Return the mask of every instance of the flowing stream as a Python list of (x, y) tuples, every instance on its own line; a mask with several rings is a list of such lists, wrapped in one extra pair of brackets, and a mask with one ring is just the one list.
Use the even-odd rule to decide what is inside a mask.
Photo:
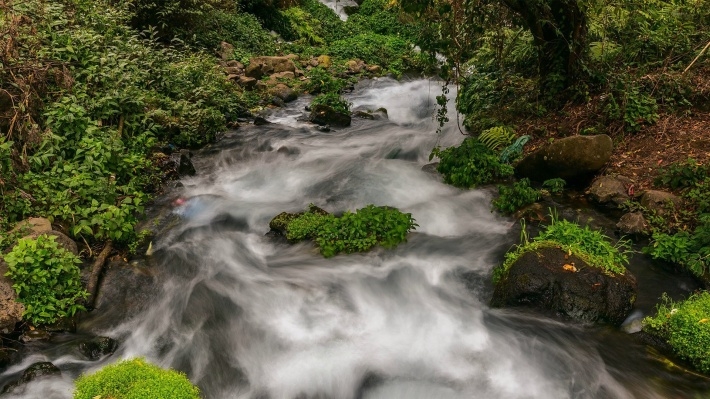
[[(107, 324), (97, 315), (84, 318), (78, 333), (55, 337), (54, 342), (42, 345), (0, 376), (0, 385), (15, 378), (25, 368), (36, 361), (51, 361), (62, 369), (62, 376), (37, 380), (7, 398), (70, 398), (74, 379), (82, 372), (92, 371), (121, 358), (142, 356), (162, 366), (181, 369), (202, 389), (205, 398), (326, 398), (341, 399), (410, 398), (692, 398), (708, 396), (708, 381), (666, 366), (644, 347), (619, 329), (562, 322), (523, 310), (489, 309), (491, 270), (518, 238), (517, 224), (490, 211), (491, 189), (461, 190), (442, 184), (437, 176), (421, 170), (434, 144), (453, 145), (464, 138), (452, 122), (438, 138), (432, 115), (440, 84), (424, 80), (397, 82), (388, 78), (360, 83), (350, 98), (356, 109), (388, 108), (389, 120), (355, 119), (351, 128), (322, 132), (298, 120), (307, 97), (268, 117), (274, 125), (241, 127), (195, 157), (199, 176), (183, 180), (182, 194), (193, 198), (181, 210), (182, 220), (154, 241), (155, 253), (150, 262), (159, 287), (140, 313)], [(419, 226), (407, 242), (394, 249), (323, 259), (308, 242), (292, 246), (265, 236), (271, 218), (282, 211), (300, 211), (312, 202), (333, 213), (372, 204), (394, 206), (413, 214)], [(639, 297), (639, 311), (648, 314), (662, 291), (681, 295), (693, 288), (648, 264), (637, 264), (639, 285), (647, 288)], [(121, 345), (114, 355), (91, 363), (64, 348), (83, 331), (117, 338)]]

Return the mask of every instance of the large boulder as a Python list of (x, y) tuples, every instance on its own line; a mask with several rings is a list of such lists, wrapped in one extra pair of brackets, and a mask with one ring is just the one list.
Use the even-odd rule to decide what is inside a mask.
[(558, 248), (548, 247), (524, 253), (508, 270), (496, 285), (491, 305), (495, 307), (526, 306), (553, 312), (559, 315), (586, 322), (603, 322), (619, 326), (631, 310), (636, 297), (636, 280), (628, 271), (623, 275), (608, 275), (602, 269), (588, 265), (581, 259)]
[(295, 63), (293, 61), (293, 57), (285, 56), (263, 56), (257, 57), (251, 59), (245, 73), (247, 77), (259, 79), (264, 76), (287, 71), (295, 73), (296, 67)]
[(616, 176), (601, 176), (593, 181), (588, 190), (589, 195), (591, 199), (601, 204), (615, 205), (617, 206), (622, 204), (631, 199), (630, 193), (630, 189), (633, 185), (633, 181), (625, 176), (618, 175)]
[(554, 178), (560, 178), (570, 181), (574, 181), (587, 179), (604, 167), (611, 157), (613, 146), (612, 139), (606, 135), (596, 135), (594, 136), (575, 136), (559, 139), (529, 155), (516, 165), (515, 170), (517, 176), (522, 178), (526, 177), (532, 180), (541, 181)]
[(310, 121), (319, 125), (327, 125), (339, 127), (346, 127), (351, 125), (351, 116), (346, 113), (340, 112), (329, 106), (324, 104), (319, 104), (312, 107), (309, 119)]

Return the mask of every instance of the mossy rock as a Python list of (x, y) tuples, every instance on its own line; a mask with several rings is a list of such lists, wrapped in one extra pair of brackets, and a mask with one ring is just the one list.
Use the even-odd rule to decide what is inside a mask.
[(107, 366), (95, 373), (81, 376), (76, 382), (76, 388), (73, 399), (82, 399), (109, 398), (116, 399), (153, 398), (188, 399), (200, 399), (199, 389), (191, 383), (184, 374), (174, 370), (166, 370), (149, 363), (143, 359), (131, 359)]
[(288, 224), (295, 219), (300, 216), (307, 212), (322, 215), (328, 215), (329, 213), (321, 208), (317, 206), (311, 204), (307, 210), (305, 211), (295, 213), (283, 212), (274, 217), (269, 223), (270, 233), (276, 233), (277, 235), (286, 236)]
[(623, 275), (610, 273), (601, 268), (588, 265), (585, 261), (558, 248), (552, 246), (538, 248), (524, 253), (512, 264), (497, 282), (491, 303), (492, 307), (503, 307), (526, 306), (545, 311), (550, 311), (562, 316), (586, 322), (596, 322), (620, 325), (631, 310), (636, 298), (636, 280), (627, 270)]

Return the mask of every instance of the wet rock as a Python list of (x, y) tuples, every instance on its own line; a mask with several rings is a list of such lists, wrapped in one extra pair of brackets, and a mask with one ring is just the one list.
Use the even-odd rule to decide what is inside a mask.
[(180, 154), (178, 169), (179, 176), (193, 176), (196, 174), (196, 170), (191, 160), (191, 157), (188, 151), (182, 150), (181, 149)]
[(641, 205), (646, 208), (657, 212), (660, 214), (666, 213), (668, 209), (672, 209), (681, 202), (681, 199), (675, 195), (668, 192), (657, 190), (647, 190), (642, 195), (640, 201)]
[(86, 359), (94, 361), (106, 356), (114, 353), (118, 346), (118, 341), (109, 337), (94, 337), (79, 343), (79, 350)]
[(0, 334), (8, 334), (14, 331), (16, 324), (22, 320), (22, 315), (25, 309), (23, 304), (17, 302), (17, 295), (12, 287), (12, 283), (9, 278), (5, 276), (7, 269), (5, 262), (0, 259)]
[(286, 106), (286, 103), (280, 98), (276, 96), (273, 96), (271, 100), (271, 104), (275, 106), (280, 107), (282, 108)]
[(277, 153), (287, 155), (287, 156), (296, 155), (300, 154), (300, 150), (297, 148), (292, 148), (284, 146), (281, 146), (277, 151)]
[(237, 83), (242, 87), (247, 90), (251, 90), (255, 89), (258, 81), (257, 79), (245, 76), (240, 76), (238, 79)]
[(12, 365), (17, 363), (20, 359), (19, 353), (16, 349), (3, 347), (0, 350), (0, 374), (5, 370)]
[(435, 174), (439, 174), (438, 173), (437, 167), (438, 169), (439, 162), (435, 162), (433, 163), (427, 164), (422, 167), (421, 170), (427, 173)]
[(42, 377), (48, 376), (61, 375), (61, 372), (59, 368), (50, 362), (39, 362), (33, 364), (27, 368), (19, 379), (6, 385), (1, 392), (6, 393), (12, 393), (19, 387), (30, 382)]
[(286, 103), (293, 101), (297, 99), (297, 95), (295, 91), (291, 88), (284, 84), (280, 83), (271, 88), (271, 93), (275, 96), (279, 98)]
[(645, 218), (641, 212), (632, 212), (626, 214), (622, 216), (616, 226), (619, 231), (624, 234), (637, 235), (641, 235), (649, 233), (649, 225)]
[(516, 175), (521, 178), (526, 177), (532, 180), (541, 181), (554, 178), (561, 178), (571, 182), (588, 179), (595, 173), (605, 166), (611, 156), (613, 145), (611, 138), (606, 135), (597, 135), (593, 136), (573, 136), (560, 139), (525, 157), (515, 168)]
[(271, 123), (263, 117), (259, 116), (258, 116), (254, 118), (254, 125), (259, 126), (267, 125)]
[(376, 120), (387, 120), (388, 118), (388, 112), (386, 108), (379, 108), (372, 113)]
[(95, 303), (95, 310), (86, 317), (82, 318), (82, 323), (88, 322), (92, 330), (102, 330), (112, 328), (122, 321), (140, 312), (152, 304), (161, 291), (158, 277), (162, 269), (147, 266), (144, 261), (137, 261), (130, 264), (120, 260), (108, 262), (104, 269), (104, 273), (101, 279)]
[(255, 57), (251, 59), (245, 73), (247, 77), (259, 79), (264, 76), (286, 71), (295, 72), (296, 67), (293, 61), (293, 57), (285, 56), (262, 56), (260, 57)]
[(629, 189), (632, 187), (633, 183), (630, 179), (624, 176), (619, 175), (617, 176), (601, 176), (594, 180), (588, 189), (588, 193), (591, 199), (601, 204), (612, 204), (617, 206), (622, 204), (631, 199), (629, 193)]
[(310, 121), (319, 125), (329, 125), (339, 127), (346, 127), (351, 125), (351, 118), (349, 114), (337, 111), (328, 105), (322, 104), (318, 104), (313, 106), (309, 117)]
[(320, 125), (316, 127), (316, 131), (317, 130), (321, 132), (326, 132), (326, 133), (331, 131), (331, 129), (329, 125), (324, 125), (320, 126)]
[(353, 115), (354, 117), (359, 118), (373, 120), (375, 119), (375, 116), (373, 114), (363, 111), (356, 111)]
[(49, 332), (43, 329), (37, 329), (33, 330), (28, 330), (23, 333), (19, 338), (21, 342), (26, 343), (50, 340), (51, 336)]
[(555, 312), (559, 315), (586, 322), (603, 322), (620, 326), (631, 310), (636, 297), (636, 280), (628, 271), (623, 275), (607, 275), (599, 268), (588, 265), (584, 261), (557, 248), (544, 248), (525, 253), (515, 262), (496, 285), (491, 305), (495, 307), (524, 306)]
[(526, 206), (518, 210), (513, 214), (513, 218), (517, 220), (524, 219), (528, 222), (536, 222), (538, 223), (547, 221), (547, 211), (541, 203), (536, 203), (531, 204)]

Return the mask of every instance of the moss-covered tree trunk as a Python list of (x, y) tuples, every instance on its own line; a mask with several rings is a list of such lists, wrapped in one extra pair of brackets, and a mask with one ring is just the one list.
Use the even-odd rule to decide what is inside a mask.
[(521, 17), (525, 25), (532, 33), (538, 53), (541, 95), (547, 102), (559, 104), (566, 96), (567, 90), (581, 73), (581, 64), (583, 52), (586, 47), (587, 21), (583, 6), (579, 0), (503, 0), (504, 4)]

